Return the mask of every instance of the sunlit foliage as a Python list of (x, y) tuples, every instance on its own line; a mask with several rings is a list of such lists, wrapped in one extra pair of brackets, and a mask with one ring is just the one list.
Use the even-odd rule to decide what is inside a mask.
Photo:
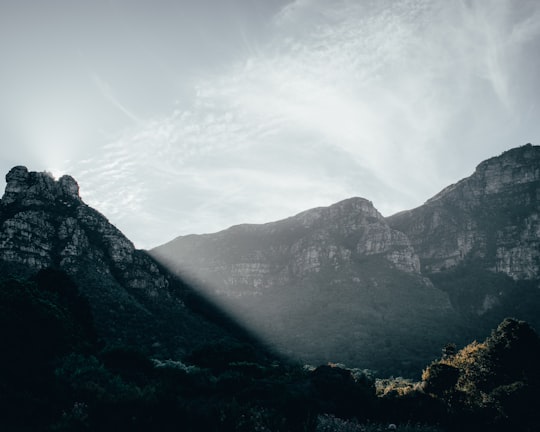
[(445, 355), (442, 359), (431, 364), (423, 373), (422, 378), (425, 391), (445, 402), (454, 421), (483, 424), (490, 424), (495, 427), (514, 427), (518, 430), (528, 430), (540, 420), (538, 409), (540, 398), (538, 391), (540, 383), (540, 374), (538, 368), (540, 361), (540, 339), (527, 323), (506, 318), (483, 343), (473, 342), (453, 355)]

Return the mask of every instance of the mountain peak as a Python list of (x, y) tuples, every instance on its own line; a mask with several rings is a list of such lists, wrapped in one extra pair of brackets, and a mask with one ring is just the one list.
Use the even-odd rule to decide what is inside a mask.
[(24, 166), (14, 166), (6, 175), (6, 186), (4, 195), (1, 202), (4, 206), (18, 202), (24, 207), (47, 204), (56, 201), (66, 203), (70, 201), (74, 201), (81, 202), (78, 184), (74, 178), (68, 175), (63, 176), (56, 181), (51, 173), (30, 171)]
[(305, 227), (312, 227), (317, 224), (337, 223), (347, 226), (355, 226), (365, 219), (370, 218), (376, 220), (382, 220), (384, 219), (376, 209), (371, 201), (364, 198), (356, 197), (352, 197), (338, 202), (326, 207), (318, 207), (304, 211), (291, 218), (284, 220), (287, 221), (291, 220), (298, 221)]
[(478, 171), (482, 171), (493, 165), (499, 165), (518, 164), (516, 163), (525, 164), (540, 159), (540, 146), (533, 145), (530, 143), (527, 144), (513, 148), (503, 152), (499, 156), (495, 156), (481, 162), (476, 169)]
[(503, 273), (516, 280), (537, 280), (540, 269), (539, 214), (540, 182), (540, 147), (528, 144), (508, 150), (498, 156), (486, 160), (479, 164), (472, 175), (444, 189), (420, 207), (391, 216), (387, 219), (391, 227), (406, 234), (423, 263), (423, 271), (427, 273), (445, 272), (459, 265), (463, 266), (473, 261), (486, 271)]
[[(78, 286), (82, 294), (89, 302), (98, 332), (105, 342), (115, 345), (133, 345), (154, 355), (171, 356), (188, 351), (208, 340), (228, 336), (239, 330), (202, 301), (188, 285), (164, 269), (144, 251), (136, 250), (131, 242), (99, 212), (86, 205), (79, 196), (79, 186), (71, 176), (65, 175), (56, 180), (50, 173), (29, 171), (25, 166), (15, 166), (6, 175), (6, 189), (0, 203), (0, 269), (6, 274), (30, 276), (43, 269), (51, 268), (65, 272)], [(221, 320), (228, 329), (221, 328), (213, 320)]]
[(478, 165), (472, 175), (448, 186), (431, 198), (427, 200), (425, 204), (440, 204), (441, 200), (447, 199), (462, 200), (477, 200), (480, 196), (496, 194), (513, 189), (518, 185), (525, 185), (540, 181), (540, 147), (529, 143), (522, 146), (510, 149), (497, 156), (485, 160)]
[(478, 165), (474, 175), (480, 178), (484, 186), (485, 193), (498, 193), (502, 190), (508, 187), (513, 187), (517, 184), (529, 183), (540, 180), (540, 146), (535, 146), (527, 144), (522, 146), (508, 150), (497, 157), (490, 158)]

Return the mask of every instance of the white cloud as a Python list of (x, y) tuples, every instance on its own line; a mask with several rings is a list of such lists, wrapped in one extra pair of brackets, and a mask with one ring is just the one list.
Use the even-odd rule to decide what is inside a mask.
[[(527, 44), (538, 43), (538, 8), (531, 3), (532, 12), (520, 15), (512, 12), (512, 3), (406, 1), (376, 2), (298, 0), (285, 7), (274, 21), (275, 38), (242, 61), (232, 64), (223, 74), (199, 81), (192, 103), (179, 107), (170, 114), (143, 121), (125, 110), (138, 123), (111, 141), (91, 164), (94, 168), (75, 167), (89, 199), (142, 246), (154, 245), (182, 233), (212, 231), (240, 222), (265, 222), (354, 195), (366, 196), (386, 215), (419, 204), (449, 183), (469, 174), (476, 163), (520, 142), (506, 142), (508, 130), (520, 126), (519, 99), (514, 82), (520, 78), (520, 66), (528, 52)], [(102, 92), (114, 102), (110, 88), (100, 85)], [(499, 132), (505, 120), (506, 135)]]

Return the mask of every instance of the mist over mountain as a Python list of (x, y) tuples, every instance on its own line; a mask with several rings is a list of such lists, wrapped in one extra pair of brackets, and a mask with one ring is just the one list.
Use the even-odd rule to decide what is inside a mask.
[(352, 198), (325, 208), (312, 209), (281, 221), (259, 225), (240, 225), (214, 234), (182, 236), (151, 251), (152, 255), (177, 274), (190, 279), (213, 300), (234, 314), (284, 353), (311, 362), (340, 361), (350, 365), (406, 374), (435, 357), (446, 342), (464, 343), (472, 338), (478, 338), (508, 315), (527, 320), (538, 327), (540, 250), (539, 243), (540, 147), (527, 144), (481, 163), (473, 175), (445, 189), (419, 208), (383, 218), (370, 201), (362, 198)]

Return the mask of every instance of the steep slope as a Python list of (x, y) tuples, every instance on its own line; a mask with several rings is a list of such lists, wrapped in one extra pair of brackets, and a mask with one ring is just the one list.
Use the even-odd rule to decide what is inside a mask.
[(420, 274), (419, 260), (405, 235), (389, 227), (385, 220), (369, 201), (361, 198), (352, 198), (328, 207), (310, 210), (281, 221), (260, 225), (240, 225), (215, 234), (180, 237), (152, 251), (153, 255), (176, 273), (194, 280), (210, 297), (231, 310), (252, 328), (287, 354), (312, 362), (341, 361), (350, 365), (387, 370), (397, 373), (411, 369), (433, 358), (453, 331), (452, 313), (448, 298)]
[(483, 260), (486, 269), (504, 273), (516, 280), (536, 279), (540, 273), (540, 222), (539, 218), (540, 202), (540, 147), (529, 145), (513, 149), (479, 164), (473, 175), (445, 189), (418, 208), (393, 215), (387, 219), (390, 226), (406, 234), (421, 259), (423, 271), (431, 273), (454, 267), (467, 258), (477, 258)]
[(449, 293), (453, 304), (463, 315), (471, 317), (486, 316), (489, 320), (485, 327), (491, 327), (510, 313), (539, 326), (538, 311), (540, 307), (540, 209), (540, 147), (528, 144), (508, 151), (499, 156), (487, 160), (478, 165), (473, 175), (445, 189), (418, 208), (391, 216), (387, 220), (391, 227), (406, 234), (420, 259), (422, 273), (429, 277), (437, 286)]
[[(29, 172), (23, 165), (12, 169), (6, 176), (6, 189), (0, 204), (0, 262), (3, 272), (30, 274), (47, 267), (60, 269), (69, 274), (89, 300), (98, 330), (108, 343), (134, 345), (150, 353), (167, 356), (178, 356), (203, 343), (231, 335), (231, 331), (219, 326), (225, 323), (235, 326), (210, 306), (197, 297), (190, 287), (164, 269), (144, 251), (136, 250), (131, 242), (102, 215), (85, 204), (79, 196), (77, 182), (69, 176), (64, 176), (57, 181), (47, 173)], [(207, 309), (208, 315), (202, 316), (196, 309)]]

